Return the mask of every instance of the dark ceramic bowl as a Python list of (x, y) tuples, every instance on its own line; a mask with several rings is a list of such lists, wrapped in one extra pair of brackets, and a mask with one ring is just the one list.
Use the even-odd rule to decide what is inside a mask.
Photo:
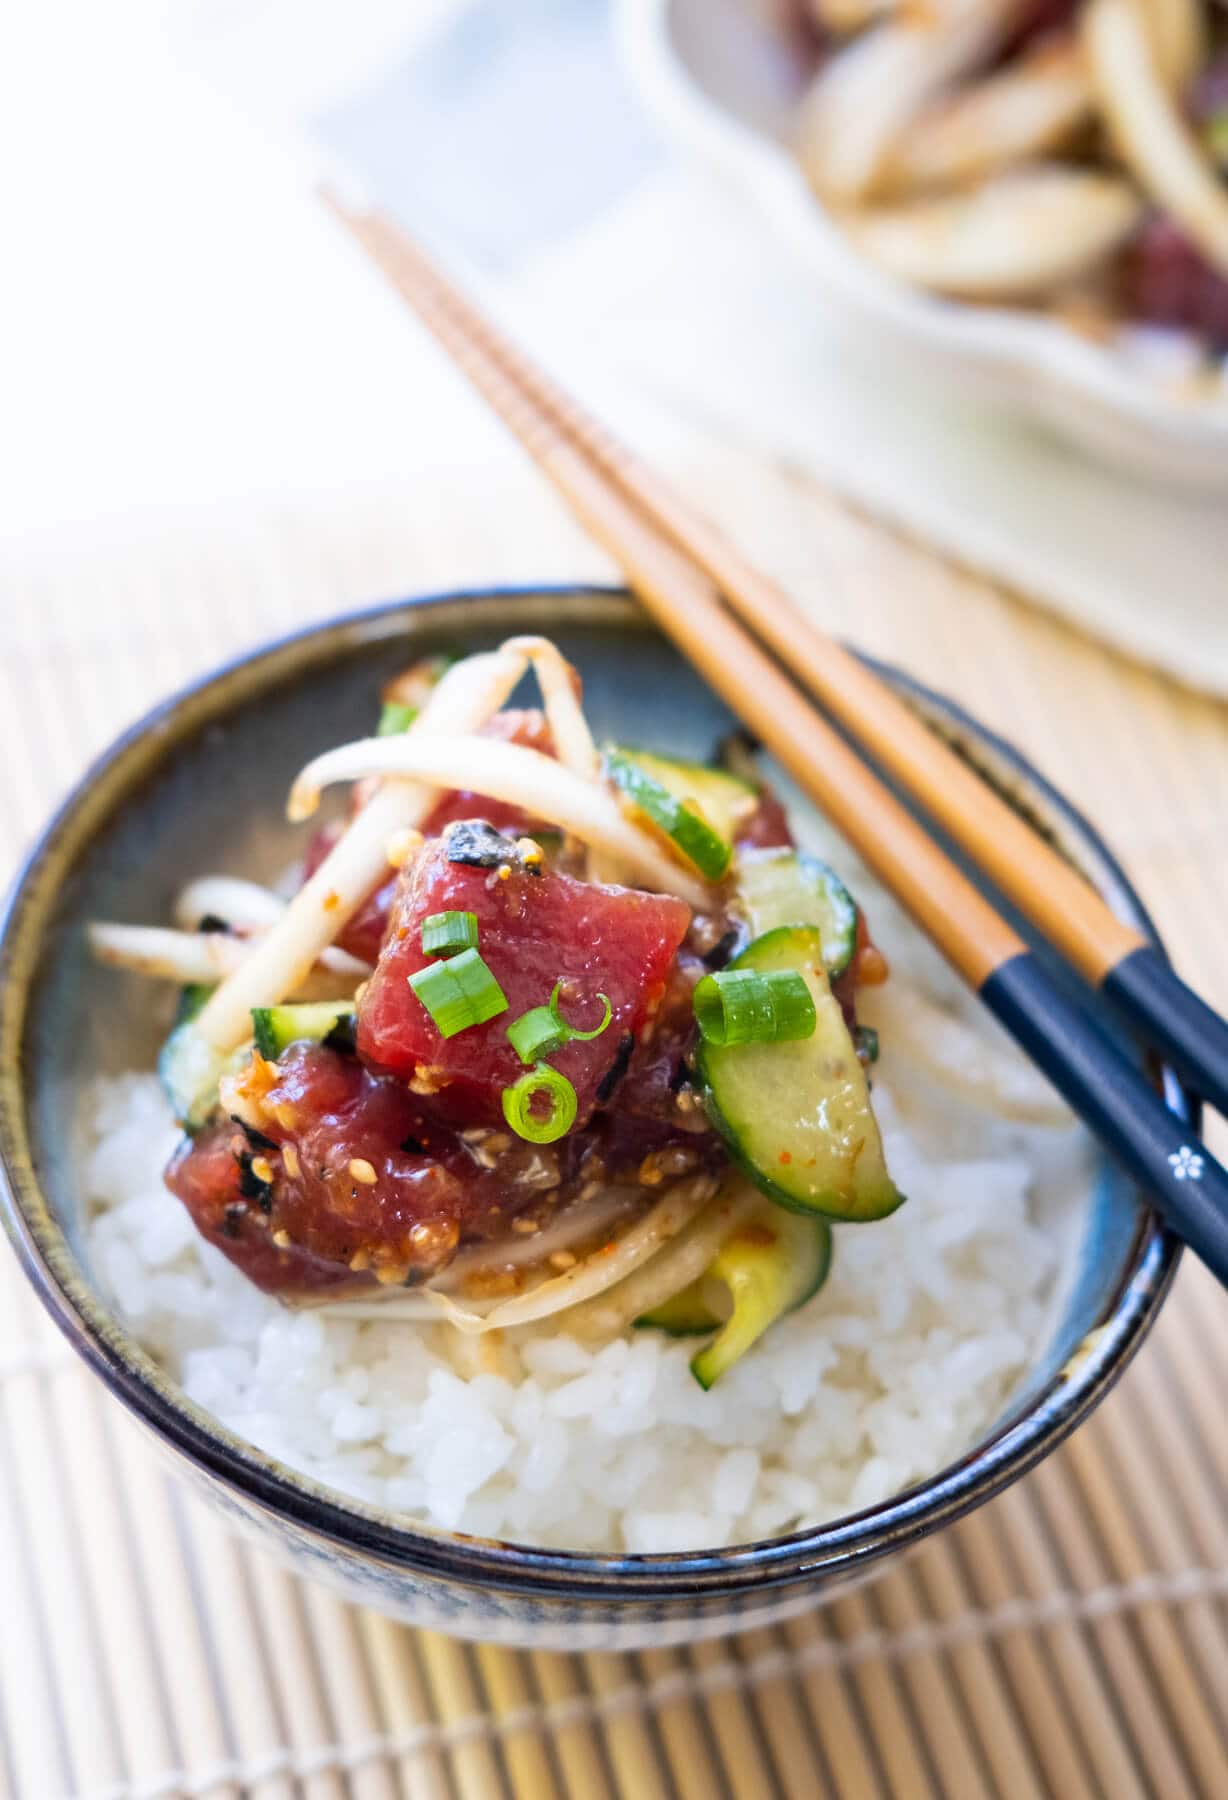
[[(581, 668), (596, 731), (703, 755), (731, 722), (722, 706), (623, 593), (602, 589), (469, 593), (395, 603), (314, 628), (247, 657), (174, 698), (137, 725), (86, 774), (36, 846), (10, 900), (0, 942), (0, 1136), (7, 1229), (36, 1291), (72, 1344), (162, 1446), (175, 1466), (255, 1538), (364, 1603), (409, 1620), (469, 1636), (556, 1647), (625, 1647), (714, 1634), (803, 1610), (995, 1493), (1052, 1449), (1107, 1391), (1156, 1315), (1176, 1263), (1177, 1247), (1122, 1176), (1103, 1163), (1081, 1198), (1052, 1336), (1002, 1416), (959, 1461), (889, 1501), (821, 1528), (717, 1552), (659, 1556), (596, 1555), (539, 1550), (411, 1525), (304, 1478), (230, 1434), (170, 1382), (97, 1295), (84, 1251), (82, 1201), (66, 1117), (91, 1076), (151, 1065), (157, 1039), (145, 985), (91, 965), (81, 939), (86, 917), (158, 919), (183, 879), (217, 865), (265, 878), (294, 855), (289, 829), (276, 826), (290, 778), (311, 753), (366, 730), (376, 686), (407, 659), (441, 646), (487, 647), (512, 632), (548, 631)], [(901, 694), (1062, 848), (1131, 924), (1150, 930), (1138, 901), (1095, 833), (1018, 756), (947, 703), (888, 672)], [(1164, 1077), (1172, 1104), (1188, 1106), (1173, 1078)]]

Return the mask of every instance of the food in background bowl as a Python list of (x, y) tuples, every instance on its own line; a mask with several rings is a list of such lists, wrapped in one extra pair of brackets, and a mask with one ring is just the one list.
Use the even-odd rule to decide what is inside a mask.
[[(752, 1541), (869, 1505), (944, 1465), (992, 1421), (1036, 1348), (1057, 1259), (1031, 1208), (1035, 1176), (1053, 1193), (1083, 1173), (1084, 1139), (1026, 1063), (962, 1012), (942, 972), (883, 895), (871, 894), (894, 973), (866, 927), (867, 876), (846, 881), (794, 838), (787, 814), (743, 749), (708, 767), (633, 746), (593, 747), (574, 673), (546, 639), (512, 639), (495, 653), (414, 666), (387, 690), (376, 736), (319, 756), (294, 783), (292, 811), (307, 818), (325, 784), (354, 781), (349, 818), (315, 836), (293, 899), (221, 875), (191, 882), (176, 902), (176, 928), (96, 924), (96, 953), (183, 987), (157, 1076), (138, 1072), (99, 1084), (86, 1175), (93, 1201), (92, 1256), (119, 1309), (198, 1401), (264, 1449), (358, 1497), (440, 1526), (570, 1548), (670, 1551)], [(506, 705), (530, 663), (542, 688), (542, 711)]]
[(797, 148), (809, 181), (859, 250), (890, 273), (937, 292), (988, 303), (1028, 303), (1047, 308), (1094, 337), (1155, 326), (1193, 340), (1209, 359), (1228, 349), (1228, 52), (1221, 15), (1204, 0), (925, 0), (804, 0), (818, 35), (818, 70), (798, 116)]

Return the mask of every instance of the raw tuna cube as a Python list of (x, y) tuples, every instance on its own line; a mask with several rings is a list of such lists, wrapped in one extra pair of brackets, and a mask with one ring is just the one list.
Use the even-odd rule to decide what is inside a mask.
[[(449, 1118), (485, 1123), (502, 1119), (501, 1092), (524, 1072), (506, 1029), (523, 1012), (548, 1003), (556, 981), (563, 980), (560, 1011), (581, 1030), (593, 1026), (602, 1016), (597, 994), (609, 996), (612, 1022), (596, 1040), (569, 1043), (548, 1059), (576, 1087), (579, 1124), (591, 1113), (602, 1078), (614, 1063), (624, 1035), (642, 1031), (658, 1004), (690, 919), (689, 908), (677, 898), (587, 883), (559, 873), (528, 874), (513, 866), (510, 873), (448, 861), (448, 839), (430, 841), (404, 876), (378, 966), (365, 991), (358, 1013), (358, 1047), (364, 1059), (407, 1078)], [(445, 1040), (409, 985), (408, 977), (432, 961), (421, 950), (422, 923), (429, 915), (452, 910), (474, 912), (478, 921), (480, 953), (508, 999), (508, 1011)]]

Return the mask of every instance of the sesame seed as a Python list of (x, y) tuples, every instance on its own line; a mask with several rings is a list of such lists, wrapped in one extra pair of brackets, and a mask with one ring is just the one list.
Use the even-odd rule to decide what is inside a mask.
[(283, 1147), (282, 1154), (285, 1171), (292, 1179), (298, 1179), (301, 1174), (301, 1167), (297, 1151), (293, 1145), (288, 1144)]
[(559, 1250), (549, 1255), (548, 1262), (553, 1268), (564, 1271), (576, 1265), (577, 1259), (576, 1255), (568, 1250)]
[(290, 1233), (284, 1229), (279, 1229), (273, 1233), (272, 1241), (279, 1248), (284, 1249), (289, 1247), (291, 1243)]
[(410, 855), (422, 844), (423, 838), (421, 833), (409, 827), (393, 834), (386, 844), (386, 857), (390, 866), (395, 869), (401, 868)]
[(349, 1163), (349, 1173), (353, 1179), (366, 1185), (373, 1185), (377, 1182), (378, 1178), (375, 1168), (369, 1161), (363, 1158), (353, 1158)]
[(266, 1156), (260, 1155), (252, 1158), (251, 1169), (252, 1173), (260, 1182), (271, 1183), (274, 1178), (273, 1167)]

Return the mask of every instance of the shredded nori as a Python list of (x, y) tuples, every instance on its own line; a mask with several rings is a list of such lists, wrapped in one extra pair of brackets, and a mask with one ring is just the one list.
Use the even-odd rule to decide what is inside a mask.
[(680, 1092), (683, 1087), (693, 1082), (693, 1072), (685, 1058), (681, 1058), (672, 1073), (669, 1082), (669, 1092), (676, 1094)]
[(229, 922), (217, 914), (207, 913), (198, 922), (197, 930), (202, 933), (228, 933), (230, 929)]
[(248, 1144), (255, 1150), (276, 1150), (280, 1147), (275, 1141), (250, 1125), (238, 1115), (230, 1114), (231, 1121), (237, 1125), (247, 1140)]
[(517, 865), (520, 859), (515, 841), (501, 833), (484, 820), (460, 821), (448, 828), (445, 839), (447, 860), (455, 864), (485, 868), (496, 868), (506, 864)]
[(255, 1202), (263, 1213), (268, 1214), (272, 1211), (273, 1186), (271, 1182), (265, 1181), (254, 1173), (251, 1154), (245, 1152), (236, 1157), (240, 1172), (239, 1191), (244, 1198)]
[(619, 1083), (626, 1074), (635, 1043), (634, 1033), (627, 1032), (621, 1039), (614, 1060), (597, 1087), (595, 1097), (597, 1104), (603, 1104), (610, 1099)]
[(402, 1141), (400, 1148), (403, 1153), (408, 1154), (420, 1155), (425, 1153), (425, 1147), (416, 1137), (411, 1134)]
[(519, 841), (499, 831), (483, 819), (456, 822), (447, 828), (445, 834), (446, 856), (450, 863), (494, 870), (507, 869), (539, 879), (544, 869), (544, 857), (537, 854), (537, 847), (528, 856), (522, 851)]
[(346, 1014), (339, 1017), (322, 1040), (323, 1047), (345, 1055), (352, 1055), (356, 1053), (356, 1020), (354, 1014)]
[(743, 935), (743, 929), (738, 925), (732, 925), (714, 946), (702, 958), (704, 965), (711, 970), (723, 969), (731, 959), (740, 945)]

